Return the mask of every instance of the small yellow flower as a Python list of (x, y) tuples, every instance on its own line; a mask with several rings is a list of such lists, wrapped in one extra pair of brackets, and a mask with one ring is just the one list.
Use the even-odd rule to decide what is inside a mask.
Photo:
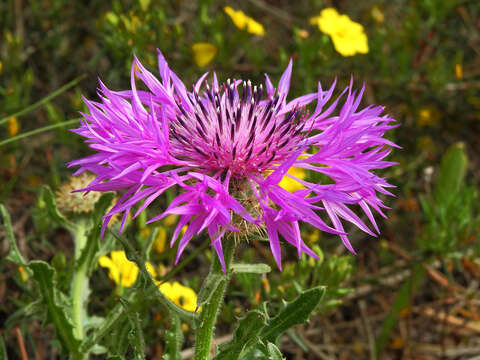
[(241, 30), (245, 30), (252, 34), (263, 36), (265, 33), (263, 25), (259, 23), (252, 18), (246, 15), (243, 11), (239, 10), (235, 10), (227, 5), (224, 9), (225, 13), (231, 18), (235, 26)]
[(12, 137), (18, 134), (19, 130), (19, 123), (17, 118), (16, 117), (13, 117), (9, 118), (7, 127), (9, 136)]
[(187, 311), (193, 312), (196, 310), (197, 302), (197, 296), (193, 289), (188, 287), (184, 286), (177, 282), (170, 283), (166, 282), (158, 285), (161, 292), (168, 298), (177, 305)]
[(0, 76), (3, 70), (3, 64), (1, 60), (0, 63)]
[(440, 119), (440, 114), (438, 110), (434, 107), (432, 106), (426, 106), (428, 107), (421, 108), (418, 112), (417, 122), (418, 126), (422, 127), (427, 126), (433, 126), (437, 125)]
[[(133, 262), (127, 259), (124, 251), (113, 251), (110, 253), (110, 257), (106, 256), (101, 256), (99, 259), (99, 265), (109, 270), (108, 276), (118, 285), (122, 287), (128, 287), (132, 286), (135, 282), (138, 276), (139, 270), (137, 265)], [(153, 265), (147, 262), (146, 265), (147, 270), (152, 277), (156, 277), (156, 273), (155, 269)]]
[(455, 66), (455, 74), (456, 78), (460, 80), (463, 79), (463, 67), (461, 63), (457, 63)]
[(309, 36), (310, 35), (308, 31), (304, 29), (299, 29), (297, 33), (298, 37), (302, 39), (307, 39)]
[(23, 266), (19, 266), (18, 269), (20, 276), (21, 280), (24, 282), (26, 282), (28, 279), (28, 274), (24, 267)]
[(166, 247), (167, 237), (167, 233), (165, 228), (159, 226), (158, 230), (156, 238), (155, 238), (153, 246), (156, 252), (160, 254), (164, 251)]
[(344, 56), (351, 56), (357, 53), (365, 54), (369, 52), (368, 44), (368, 40), (362, 25), (353, 21), (346, 15), (341, 15), (333, 8), (327, 8), (321, 11), (320, 15), (310, 19), (310, 23), (318, 26), (322, 32), (330, 36), (337, 52)]
[(203, 67), (207, 65), (214, 59), (216, 55), (218, 50), (215, 45), (208, 43), (202, 42), (200, 43), (196, 43), (191, 46), (195, 63), (200, 67)]
[(373, 6), (370, 13), (372, 17), (376, 22), (380, 24), (384, 23), (385, 18), (383, 13), (378, 5), (374, 5), (376, 6)]
[[(279, 186), (286, 190), (290, 192), (293, 192), (305, 188), (302, 184), (295, 180), (291, 178), (285, 174), (279, 184)], [(306, 173), (304, 169), (296, 167), (291, 167), (287, 173), (300, 179), (305, 179), (306, 175)]]

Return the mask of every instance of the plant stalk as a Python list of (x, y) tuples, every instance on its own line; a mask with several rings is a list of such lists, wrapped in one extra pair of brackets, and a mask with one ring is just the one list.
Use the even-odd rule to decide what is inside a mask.
[(217, 275), (223, 276), (211, 297), (209, 302), (204, 305), (196, 325), (195, 353), (194, 360), (207, 360), (211, 359), (211, 347), (215, 324), (217, 316), (220, 310), (229, 281), (231, 272), (230, 269), (235, 249), (235, 241), (232, 237), (228, 237), (223, 240), (223, 244), (226, 273), (224, 274), (218, 257), (214, 255), (214, 257), (208, 276)]
[[(74, 326), (74, 335), (79, 341), (83, 340), (84, 334), (83, 322), (85, 294), (86, 289), (87, 273), (86, 262), (83, 262), (80, 266), (76, 266), (74, 271), (71, 291), (72, 305), (72, 315)], [(75, 244), (75, 263), (76, 265), (81, 255), (81, 253), (87, 242), (87, 236), (86, 232), (87, 228), (86, 223), (80, 222), (76, 228), (74, 236)]]

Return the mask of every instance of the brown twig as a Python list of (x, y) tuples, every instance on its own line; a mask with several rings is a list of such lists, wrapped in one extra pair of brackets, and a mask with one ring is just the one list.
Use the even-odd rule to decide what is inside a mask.
[(21, 359), (24, 360), (28, 360), (28, 356), (26, 350), (24, 340), (21, 332), (19, 328), (19, 327), (14, 328), (15, 332), (19, 349), (21, 354)]

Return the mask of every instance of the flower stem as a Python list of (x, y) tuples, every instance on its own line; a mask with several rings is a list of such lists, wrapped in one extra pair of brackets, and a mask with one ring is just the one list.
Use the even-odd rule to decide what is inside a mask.
[(215, 255), (208, 276), (216, 275), (223, 277), (214, 291), (209, 301), (204, 305), (199, 317), (196, 330), (195, 351), (195, 360), (206, 360), (210, 359), (211, 347), (215, 323), (226, 291), (230, 276), (230, 268), (235, 248), (235, 240), (232, 237), (224, 239), (223, 244), (225, 263), (225, 267), (226, 273), (224, 274), (219, 260)]
[(86, 263), (84, 262), (78, 266), (77, 265), (79, 259), (82, 251), (86, 244), (87, 240), (86, 232), (87, 228), (83, 222), (79, 222), (74, 233), (75, 241), (75, 269), (73, 277), (71, 292), (72, 304), (72, 318), (74, 325), (74, 335), (79, 340), (83, 340), (84, 334), (83, 322), (84, 308), (84, 304), (87, 288), (86, 290), (87, 272)]

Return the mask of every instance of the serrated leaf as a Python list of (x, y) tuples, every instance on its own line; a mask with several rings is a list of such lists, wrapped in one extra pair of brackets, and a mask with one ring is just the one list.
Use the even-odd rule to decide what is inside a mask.
[(75, 231), (75, 224), (69, 221), (61, 214), (56, 205), (55, 197), (53, 193), (49, 187), (45, 186), (40, 189), (40, 198), (44, 201), (46, 208), (48, 214), (57, 225), (62, 227), (72, 232)]
[(248, 349), (258, 344), (259, 340), (260, 340), (258, 336), (266, 324), (266, 318), (264, 314), (258, 311), (250, 311), (245, 317), (240, 320), (236, 329), (234, 332), (232, 341), (219, 347), (219, 352), (217, 356), (215, 356), (214, 360), (225, 360), (242, 358), (241, 355), (243, 351), (248, 351)]
[[(3, 204), (0, 204), (0, 212), (3, 219), (4, 226), (6, 231), (9, 244), (9, 252), (6, 259), (16, 264), (21, 266), (26, 267), (26, 263), (23, 257), (18, 248), (13, 230), (11, 223), (11, 219), (7, 209)], [(31, 272), (27, 269), (26, 269), (29, 273), (31, 276)]]
[(169, 329), (165, 331), (165, 352), (163, 356), (163, 360), (182, 360), (180, 353), (181, 348), (183, 344), (184, 338), (183, 333), (181, 329), (181, 322), (179, 317), (174, 313), (169, 313), (171, 325)]
[(29, 263), (29, 267), (33, 273), (33, 277), (37, 282), (39, 288), (44, 302), (46, 306), (47, 314), (47, 321), (51, 322), (55, 326), (57, 338), (59, 339), (64, 349), (71, 355), (77, 354), (79, 342), (74, 336), (73, 331), (74, 327), (67, 317), (68, 309), (59, 303), (58, 298), (59, 298), (58, 291), (56, 287), (56, 274), (54, 269), (50, 265), (43, 261), (35, 260)]
[(25, 305), (20, 308), (8, 317), (4, 325), (5, 333), (9, 333), (12, 326), (17, 323), (20, 319), (27, 318), (40, 313), (44, 311), (43, 305), (41, 300), (36, 300)]
[(143, 335), (143, 330), (141, 326), (139, 314), (137, 311), (132, 310), (128, 301), (120, 298), (120, 301), (124, 308), (131, 326), (131, 329), (128, 335), (129, 342), (132, 346), (134, 350), (134, 355), (135, 359), (141, 360), (145, 359), (145, 341)]
[(270, 320), (268, 325), (263, 329), (260, 335), (261, 339), (265, 341), (269, 341), (275, 343), (281, 334), (288, 329), (298, 324), (304, 323), (319, 304), (325, 292), (325, 287), (318, 287), (306, 291), (299, 295), (293, 302), (287, 303), (286, 307), (275, 317)]
[(271, 267), (266, 264), (243, 264), (237, 263), (231, 265), (231, 269), (233, 273), (248, 273), (263, 274), (268, 273), (271, 271)]
[(435, 204), (443, 208), (447, 208), (450, 204), (457, 194), (464, 179), (466, 173), (468, 160), (465, 150), (465, 145), (460, 142), (449, 147), (442, 158), (440, 171), (438, 179), (434, 189), (434, 194)]
[(208, 302), (213, 294), (220, 284), (221, 282), (226, 280), (224, 275), (212, 274), (211, 272), (205, 279), (199, 292), (197, 296), (197, 305), (198, 307), (202, 306)]
[(268, 360), (282, 360), (284, 359), (281, 352), (276, 345), (270, 342), (267, 343), (267, 348)]

